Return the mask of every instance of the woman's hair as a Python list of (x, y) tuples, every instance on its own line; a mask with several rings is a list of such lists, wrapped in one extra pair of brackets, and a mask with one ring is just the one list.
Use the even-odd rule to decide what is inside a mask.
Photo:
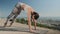
[(32, 16), (33, 15), (39, 14), (36, 12), (32, 12)]
[(34, 14), (34, 19), (38, 19), (39, 18), (39, 14), (37, 12), (33, 12), (32, 14), (31, 12), (31, 18), (32, 18)]

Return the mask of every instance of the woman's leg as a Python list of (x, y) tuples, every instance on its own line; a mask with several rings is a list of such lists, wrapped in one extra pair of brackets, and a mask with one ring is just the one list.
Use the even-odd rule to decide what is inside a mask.
[(7, 24), (8, 20), (8, 18), (4, 24), (4, 28)]
[(15, 19), (18, 15), (14, 15), (14, 16), (9, 26), (9, 27), (13, 24)]
[(8, 21), (13, 15), (12, 12), (7, 18), (6, 22), (4, 24), (4, 28), (6, 26)]

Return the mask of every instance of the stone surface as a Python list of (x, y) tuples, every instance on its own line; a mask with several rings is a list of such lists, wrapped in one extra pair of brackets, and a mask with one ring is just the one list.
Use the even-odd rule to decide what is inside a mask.
[(14, 22), (12, 26), (10, 27), (8, 27), (8, 26), (10, 22), (9, 21), (7, 27), (3, 27), (4, 23), (6, 20), (7, 19), (0, 19), (0, 34), (60, 34), (60, 31), (56, 30), (49, 29), (40, 27), (37, 27), (37, 31), (36, 29), (35, 31), (33, 25), (32, 28), (35, 32), (31, 32), (33, 33), (29, 32), (29, 28), (28, 25), (24, 24), (22, 24)]

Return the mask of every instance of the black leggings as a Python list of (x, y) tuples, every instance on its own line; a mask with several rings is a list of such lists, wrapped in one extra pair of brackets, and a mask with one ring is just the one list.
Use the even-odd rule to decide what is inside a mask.
[(19, 14), (14, 14), (13, 12), (6, 18), (9, 19), (13, 17), (14, 20), (18, 15)]

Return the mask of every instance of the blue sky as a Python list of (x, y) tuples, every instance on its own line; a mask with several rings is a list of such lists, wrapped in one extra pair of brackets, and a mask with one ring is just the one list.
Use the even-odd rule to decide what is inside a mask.
[[(41, 17), (60, 17), (60, 0), (20, 0), (20, 1), (21, 2), (23, 2), (31, 6), (35, 9), (35, 11), (39, 13)], [(19, 0), (4, 0), (0, 0), (0, 17), (7, 17), (12, 11), (15, 5)], [(26, 12), (22, 12), (21, 15), (18, 15), (24, 17), (26, 15), (27, 17)]]

